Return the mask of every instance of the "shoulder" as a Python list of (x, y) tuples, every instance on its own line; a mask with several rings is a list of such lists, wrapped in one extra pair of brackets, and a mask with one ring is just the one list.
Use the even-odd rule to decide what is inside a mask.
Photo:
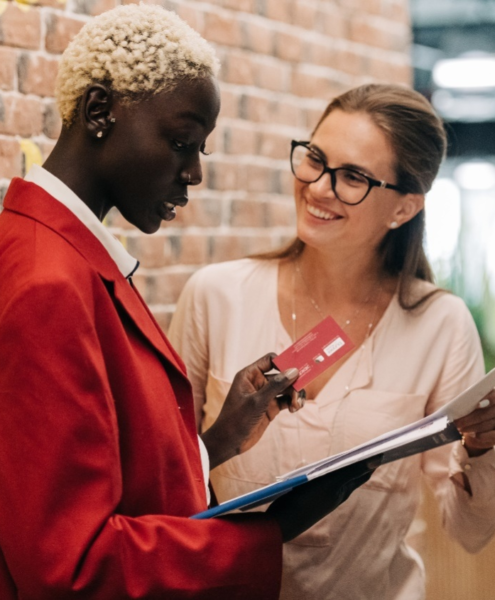
[(278, 261), (274, 260), (264, 260), (246, 258), (242, 259), (212, 264), (198, 270), (191, 276), (186, 285), (186, 289), (200, 291), (207, 293), (228, 293), (241, 288), (246, 289), (255, 289), (266, 284), (270, 280), (276, 279)]
[(476, 327), (472, 315), (463, 299), (447, 290), (439, 288), (432, 283), (416, 280), (413, 285), (413, 294), (419, 298), (430, 295), (419, 308), (409, 311), (405, 311), (408, 320), (416, 323), (420, 321), (433, 335), (439, 334), (445, 336), (468, 335), (478, 337)]

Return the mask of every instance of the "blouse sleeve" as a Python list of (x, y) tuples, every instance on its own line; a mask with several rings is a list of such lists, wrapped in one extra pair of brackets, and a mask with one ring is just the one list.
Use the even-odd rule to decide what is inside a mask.
[[(459, 441), (452, 445), (440, 447), (422, 455), (423, 471), (437, 499), (441, 512), (443, 524), (449, 535), (460, 543), (467, 551), (476, 552), (482, 549), (490, 540), (495, 532), (495, 453), (493, 449), (480, 457), (469, 458)], [(462, 301), (451, 296), (449, 300), (452, 314), (450, 351), (442, 369), (438, 383), (428, 401), (427, 414), (432, 413), (481, 378), (484, 373), (482, 352), (479, 337), (473, 319)]]
[(203, 406), (206, 401), (205, 393), (208, 375), (209, 361), (208, 326), (205, 296), (204, 291), (204, 276), (203, 271), (198, 271), (188, 280), (181, 294), (173, 317), (167, 335), (172, 344), (186, 365), (188, 377), (192, 384), (195, 407), (196, 422), (199, 430), (201, 426)]

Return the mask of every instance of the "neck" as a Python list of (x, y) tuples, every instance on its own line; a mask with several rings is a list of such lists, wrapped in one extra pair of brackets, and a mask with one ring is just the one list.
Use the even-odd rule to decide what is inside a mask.
[(90, 154), (76, 134), (64, 128), (57, 143), (43, 166), (48, 171), (58, 178), (74, 192), (94, 213), (102, 221), (109, 209), (101, 196), (101, 189), (97, 182), (95, 174), (95, 164), (84, 159)]
[(369, 297), (377, 287), (388, 287), (386, 274), (384, 274), (380, 259), (376, 254), (364, 253), (345, 256), (333, 253), (329, 255), (317, 249), (306, 246), (296, 259), (302, 276), (310, 289), (316, 301), (325, 302), (337, 302), (341, 304), (358, 303), (369, 300)]

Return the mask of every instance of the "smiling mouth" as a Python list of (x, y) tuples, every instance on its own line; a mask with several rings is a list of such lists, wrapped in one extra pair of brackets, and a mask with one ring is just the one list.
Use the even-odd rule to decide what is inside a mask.
[(324, 211), (306, 202), (306, 208), (309, 213), (316, 218), (329, 221), (330, 220), (335, 220), (343, 218), (336, 213)]

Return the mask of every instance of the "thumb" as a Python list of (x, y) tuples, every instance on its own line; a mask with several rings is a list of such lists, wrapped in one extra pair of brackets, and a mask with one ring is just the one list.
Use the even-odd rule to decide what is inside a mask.
[(268, 398), (272, 398), (281, 394), (295, 382), (299, 376), (299, 371), (295, 368), (291, 368), (285, 371), (269, 377), (267, 382), (257, 393)]

